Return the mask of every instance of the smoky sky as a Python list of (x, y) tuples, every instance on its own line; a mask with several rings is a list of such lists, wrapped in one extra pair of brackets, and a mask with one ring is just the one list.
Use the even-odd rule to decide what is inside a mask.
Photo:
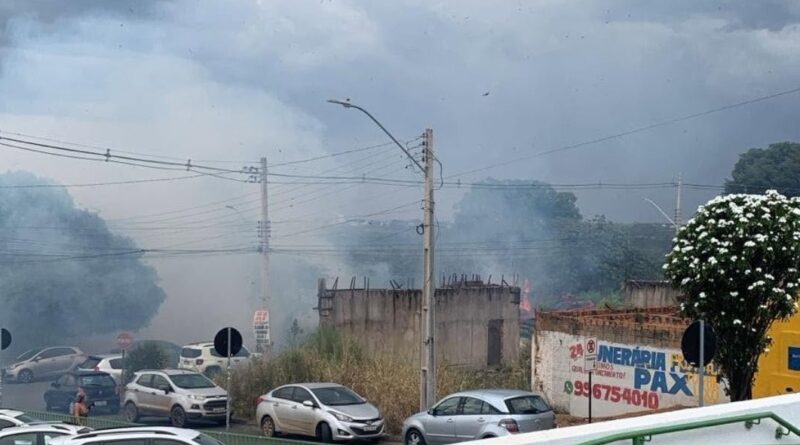
[[(176, 0), (142, 2), (58, 1), (6, 2), (0, 8), (0, 129), (166, 156), (231, 161), (236, 167), (264, 156), (277, 163), (383, 142), (386, 137), (361, 114), (325, 103), (326, 98), (347, 98), (368, 109), (404, 141), (434, 128), (435, 149), (446, 176), (466, 182), (487, 179), (534, 179), (558, 184), (670, 182), (680, 173), (687, 183), (723, 185), (740, 152), (780, 141), (799, 139), (797, 95), (777, 98), (628, 136), (463, 175), (459, 173), (797, 87), (797, 68), (800, 64), (800, 8), (794, 1), (645, 2), (625, 1), (406, 1), (402, 2), (312, 1), (247, 1), (225, 2)], [(297, 229), (395, 207), (420, 197), (419, 189), (360, 186), (332, 190), (271, 184), (272, 220), (297, 222), (272, 225), (275, 244), (309, 242)], [(169, 211), (258, 191), (250, 186), (201, 179), (166, 185), (71, 190), (78, 203), (111, 219)], [(252, 259), (226, 259), (157, 265), (167, 294), (188, 293), (211, 305), (230, 291), (254, 299)], [(672, 189), (622, 191), (605, 189), (577, 192), (582, 215), (603, 214), (614, 221), (663, 221), (644, 198), (652, 199), (671, 214), (676, 195)], [(47, 158), (34, 154), (3, 151), (3, 169), (28, 170), (63, 183), (142, 178), (161, 173)], [(418, 180), (396, 149), (388, 147), (372, 159), (370, 153), (272, 169), (277, 173), (368, 175)], [(126, 232), (145, 247), (175, 244), (226, 247), (251, 242), (255, 232), (247, 225), (235, 232)], [(227, 213), (225, 224), (242, 219), (254, 226), (258, 217), (257, 194), (230, 203), (241, 214)], [(448, 220), (464, 190), (445, 189), (436, 196), (440, 218)], [(687, 189), (682, 198), (684, 216), (713, 196), (713, 192)], [(231, 272), (211, 284), (191, 271), (199, 269)], [(412, 206), (390, 217), (419, 218), (419, 209)], [(185, 309), (168, 298), (173, 314)]]

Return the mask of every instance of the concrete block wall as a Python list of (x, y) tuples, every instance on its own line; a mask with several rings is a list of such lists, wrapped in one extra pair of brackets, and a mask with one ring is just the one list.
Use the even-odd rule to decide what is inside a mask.
[[(435, 291), (436, 315), (437, 357), (447, 364), (483, 368), (488, 365), (489, 334), (488, 327), (491, 320), (502, 320), (502, 364), (515, 363), (519, 355), (519, 287), (494, 285), (445, 286)], [(365, 289), (327, 289), (321, 282), (319, 295), (320, 326), (335, 328), (346, 335), (358, 340), (370, 353), (387, 355), (418, 361), (420, 347), (422, 290)]]

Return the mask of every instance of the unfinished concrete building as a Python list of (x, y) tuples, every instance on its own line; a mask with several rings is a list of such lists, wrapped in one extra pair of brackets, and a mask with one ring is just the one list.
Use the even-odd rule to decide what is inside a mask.
[[(436, 289), (435, 296), (437, 357), (442, 363), (478, 368), (497, 367), (514, 363), (519, 357), (520, 328), (519, 321), (520, 288), (504, 284), (485, 284), (480, 281), (460, 281)], [(356, 289), (354, 281), (347, 289), (327, 288), (325, 280), (320, 279), (318, 294), (318, 307), (321, 327), (334, 328), (346, 335), (358, 340), (369, 353), (418, 361), (420, 356), (422, 293), (420, 289), (371, 289), (366, 285)]]

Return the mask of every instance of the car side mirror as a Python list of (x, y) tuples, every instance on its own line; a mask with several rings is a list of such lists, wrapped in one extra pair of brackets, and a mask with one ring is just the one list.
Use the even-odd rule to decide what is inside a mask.
[(316, 406), (313, 401), (309, 400), (306, 400), (302, 402), (303, 406), (311, 408), (315, 408)]
[(61, 384), (58, 382), (52, 382), (50, 387), (57, 388), (61, 387)]
[(170, 394), (168, 393), (172, 392), (172, 388), (168, 386), (163, 386), (160, 389), (166, 394)]
[(42, 359), (40, 357), (36, 357), (31, 360), (34, 362), (38, 362)]
[(434, 409), (429, 409), (428, 408), (427, 413), (430, 415), (435, 417), (436, 415), (436, 413)]

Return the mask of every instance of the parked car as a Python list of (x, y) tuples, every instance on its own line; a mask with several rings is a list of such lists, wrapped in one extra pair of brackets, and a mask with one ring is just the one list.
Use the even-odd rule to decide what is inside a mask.
[(87, 396), (87, 402), (92, 405), (92, 409), (117, 415), (120, 409), (120, 398), (116, 383), (108, 373), (97, 371), (77, 371), (62, 375), (59, 379), (51, 384), (51, 388), (44, 393), (45, 406), (47, 410), (59, 410), (69, 412), (70, 408), (76, 397), (79, 388), (83, 388)]
[(29, 383), (37, 379), (54, 378), (68, 372), (85, 359), (86, 355), (77, 347), (57, 346), (42, 348), (32, 349), (18, 356), (15, 362), (4, 370), (4, 375), (8, 380), (24, 383)]
[(494, 437), (499, 437), (519, 433), (550, 429), (556, 427), (556, 418), (552, 409), (541, 396), (530, 392), (517, 390), (496, 390), (480, 390), (461, 392), (447, 396), (428, 411), (413, 415), (404, 422), (402, 434), (406, 445), (438, 445)]
[(115, 381), (119, 385), (123, 384), (122, 380), (123, 364), (122, 355), (112, 354), (114, 355), (89, 355), (84, 361), (77, 365), (76, 370), (79, 371), (100, 371), (108, 373)]
[(333, 441), (344, 441), (360, 439), (375, 440), (384, 435), (384, 419), (377, 408), (348, 388), (334, 383), (306, 383), (282, 386), (258, 398), (256, 415), (264, 434), (269, 437), (283, 433), (315, 437), (326, 443)]
[(44, 424), (38, 425), (15, 427), (11, 427), (0, 430), (0, 444), (7, 445), (53, 445), (62, 437), (72, 436), (76, 434), (64, 425), (56, 424)]
[(147, 370), (137, 372), (130, 383), (126, 386), (124, 405), (126, 418), (132, 422), (137, 422), (141, 416), (169, 417), (173, 426), (183, 427), (193, 420), (201, 419), (226, 422), (227, 392), (200, 373), (187, 370)]
[[(187, 345), (182, 348), (179, 365), (180, 368), (192, 370), (206, 375), (212, 378), (227, 368), (227, 357), (217, 353), (212, 342), (201, 342)], [(251, 353), (243, 346), (239, 352), (232, 358), (231, 362), (232, 366), (236, 366), (244, 362), (250, 358)]]
[(54, 425), (59, 429), (67, 431), (73, 434), (77, 434), (83, 432), (88, 432), (92, 430), (86, 427), (58, 422), (46, 422), (28, 415), (24, 412), (10, 409), (0, 409), (0, 430), (16, 427), (25, 426)]
[(194, 430), (169, 427), (123, 427), (98, 430), (76, 436), (59, 438), (48, 444), (40, 445), (142, 445), (146, 444), (161, 445), (225, 445), (212, 437)]

